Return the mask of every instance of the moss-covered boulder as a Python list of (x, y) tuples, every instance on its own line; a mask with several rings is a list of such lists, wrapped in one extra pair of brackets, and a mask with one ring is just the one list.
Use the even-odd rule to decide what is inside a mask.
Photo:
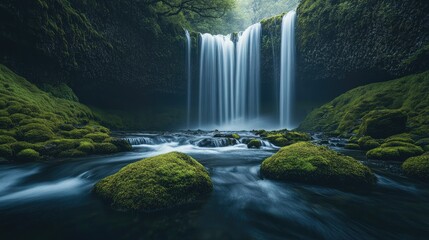
[(361, 149), (359, 145), (355, 143), (348, 143), (343, 147), (346, 149), (355, 150), (359, 150)]
[(252, 139), (247, 145), (248, 148), (254, 148), (258, 149), (262, 147), (262, 142), (260, 140), (256, 139)]
[(403, 161), (408, 158), (411, 157), (420, 155), (424, 153), (423, 149), (420, 147), (410, 143), (398, 141), (393, 141), (384, 143), (379, 147), (371, 150), (367, 152), (366, 156), (370, 159), (390, 161)]
[(402, 164), (402, 168), (405, 174), (409, 177), (427, 181), (429, 180), (429, 154), (425, 154), (425, 155), (414, 157), (409, 158)]
[(368, 150), (376, 148), (380, 146), (380, 143), (376, 140), (369, 136), (366, 136), (359, 138), (358, 142), (357, 142), (359, 146), (362, 150)]
[(21, 151), (17, 154), (17, 159), (21, 161), (35, 161), (40, 159), (40, 153), (32, 149), (25, 149)]
[(276, 146), (281, 147), (287, 146), (298, 142), (305, 141), (310, 141), (311, 139), (310, 135), (306, 133), (293, 131), (284, 130), (280, 130), (278, 131), (264, 132), (263, 134), (264, 138), (268, 140), (271, 143)]
[(384, 110), (375, 110), (371, 111), (364, 116), (363, 121), (358, 132), (363, 135), (367, 135), (376, 138), (385, 138), (397, 134), (404, 132), (406, 129), (407, 118), (407, 114), (403, 111), (399, 110), (391, 110), (388, 109)]
[(368, 187), (374, 184), (376, 180), (374, 175), (369, 168), (352, 158), (338, 153), (325, 147), (315, 145), (308, 142), (301, 142), (283, 148), (277, 153), (263, 161), (261, 168), (261, 172), (263, 176), (272, 179), (287, 181), (293, 181), (344, 188), (349, 188)]
[(94, 188), (94, 192), (112, 205), (116, 209), (122, 210), (151, 211), (170, 208), (199, 201), (212, 191), (212, 183), (208, 173), (204, 167), (193, 158), (185, 154), (176, 152), (171, 153), (165, 154), (145, 159), (128, 165), (115, 174), (107, 177), (98, 182)]

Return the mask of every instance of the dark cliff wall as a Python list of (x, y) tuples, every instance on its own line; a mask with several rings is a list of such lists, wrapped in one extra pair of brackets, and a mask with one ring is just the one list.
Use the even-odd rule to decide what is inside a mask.
[[(139, 106), (151, 100), (153, 96), (169, 96), (173, 99), (183, 93), (185, 86), (183, 75), (182, 59), (184, 42), (183, 31), (180, 26), (168, 22), (158, 16), (149, 8), (138, 1), (123, 0), (119, 1), (81, 0), (25, 0), (21, 1), (5, 0), (0, 3), (0, 62), (36, 83), (67, 83), (73, 88), (83, 102), (94, 105), (121, 108), (125, 106)], [(162, 101), (152, 101), (151, 106)]]
[(361, 0), (357, 1), (345, 0), (302, 0), (297, 10), (298, 15), (297, 34), (298, 70), (297, 74), (301, 99), (318, 102), (324, 102), (354, 87), (368, 83), (388, 80), (429, 69), (429, 1), (415, 0)]

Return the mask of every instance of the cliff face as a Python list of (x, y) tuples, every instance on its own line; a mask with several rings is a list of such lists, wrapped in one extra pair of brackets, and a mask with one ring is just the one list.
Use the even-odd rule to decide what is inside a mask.
[[(359, 1), (341, 0), (302, 0), (297, 10), (298, 16), (297, 30), (298, 76), (297, 80), (300, 87), (301, 97), (304, 93), (315, 101), (324, 101), (329, 100), (343, 92), (357, 86), (372, 82), (383, 81), (410, 74), (424, 71), (429, 68), (429, 2), (418, 0), (363, 0)], [(322, 92), (321, 89), (329, 89)]]
[(122, 107), (120, 103), (131, 104), (148, 99), (155, 94), (180, 94), (184, 88), (182, 60), (183, 50), (182, 28), (161, 19), (149, 8), (139, 1), (105, 1), (93, 0), (89, 1), (69, 0), (25, 0), (21, 1), (5, 0), (0, 3), (0, 43), (3, 50), (0, 54), (0, 62), (6, 65), (35, 83), (67, 83), (75, 90), (81, 100), (90, 104)]

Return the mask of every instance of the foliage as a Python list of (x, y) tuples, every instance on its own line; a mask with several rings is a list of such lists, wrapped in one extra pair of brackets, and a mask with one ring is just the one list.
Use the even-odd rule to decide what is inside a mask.
[(424, 136), (429, 136), (429, 94), (429, 71), (423, 73), (409, 76), (395, 80), (384, 82), (371, 84), (353, 89), (343, 94), (332, 101), (311, 112), (300, 125), (299, 130), (327, 132), (331, 132), (345, 135), (358, 132), (365, 115), (375, 110), (389, 110), (393, 111), (400, 110), (408, 114), (407, 126), (413, 134)]
[(208, 173), (203, 166), (191, 157), (181, 153), (174, 152), (149, 158), (130, 164), (123, 168), (117, 173), (103, 179), (95, 185), (94, 192), (110, 203), (114, 208), (122, 210), (151, 211), (175, 207), (180, 205), (192, 203), (202, 198), (212, 190), (212, 183)]
[(363, 187), (367, 187), (373, 185), (376, 179), (374, 175), (369, 168), (352, 158), (338, 153), (325, 147), (315, 145), (308, 142), (301, 142), (283, 148), (277, 153), (263, 161), (261, 168), (261, 172), (263, 176), (272, 179), (287, 181), (295, 181), (313, 184), (324, 185), (346, 188)]

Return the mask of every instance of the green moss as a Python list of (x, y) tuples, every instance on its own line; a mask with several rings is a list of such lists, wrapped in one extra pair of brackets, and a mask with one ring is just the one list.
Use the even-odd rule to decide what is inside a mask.
[(98, 142), (98, 143), (102, 142), (106, 139), (109, 138), (109, 135), (104, 133), (91, 133), (86, 135), (85, 134), (84, 138), (90, 139), (94, 141), (94, 142)]
[[(374, 111), (389, 113), (397, 113), (402, 112), (407, 113), (408, 117), (406, 123), (412, 134), (423, 136), (429, 136), (429, 94), (429, 71), (423, 73), (409, 76), (399, 79), (390, 81), (371, 84), (353, 89), (334, 99), (334, 100), (311, 112), (300, 125), (299, 130), (318, 132), (334, 132), (338, 134), (349, 134), (360, 129), (363, 118), (372, 116), (371, 112)], [(390, 132), (389, 127), (385, 127), (382, 132)]]
[(87, 155), (87, 153), (76, 149), (70, 149), (72, 150), (67, 150), (60, 153), (59, 156), (59, 157), (66, 158), (72, 158), (83, 157)]
[(35, 161), (40, 159), (40, 154), (36, 151), (32, 149), (25, 149), (21, 151), (16, 155), (16, 158), (21, 161)]
[(360, 146), (358, 144), (354, 143), (347, 143), (345, 146), (346, 149), (356, 150), (360, 150)]
[(70, 87), (63, 83), (57, 85), (43, 84), (41, 87), (42, 90), (51, 94), (55, 97), (77, 102), (79, 101), (78, 97), (76, 96)]
[(103, 179), (95, 185), (94, 192), (112, 205), (114, 208), (123, 210), (152, 211), (169, 208), (191, 203), (199, 200), (203, 198), (212, 191), (212, 184), (208, 173), (203, 166), (191, 157), (181, 153), (174, 152), (149, 158), (130, 164), (123, 168), (117, 173)]
[(240, 139), (240, 135), (236, 133), (234, 133), (230, 136), (232, 136), (232, 138), (236, 139)]
[(12, 157), (13, 153), (12, 148), (11, 150), (10, 146), (6, 145), (0, 145), (0, 158), (4, 158), (9, 159)]
[(363, 121), (359, 129), (359, 134), (364, 135), (368, 135), (377, 138), (384, 138), (392, 135), (401, 133), (405, 131), (407, 119), (408, 117), (406, 113), (400, 110), (390, 110), (373, 110), (368, 113), (363, 117)]
[(10, 136), (4, 135), (0, 135), (0, 144), (7, 144), (11, 143), (16, 142), (16, 139)]
[(124, 152), (133, 150), (131, 144), (127, 141), (123, 139), (112, 138), (114, 139), (110, 139), (109, 142), (116, 146), (119, 152)]
[(359, 139), (358, 142), (359, 145), (362, 150), (368, 150), (376, 148), (380, 146), (380, 143), (371, 137), (369, 136), (364, 136)]
[(257, 149), (261, 148), (262, 144), (260, 140), (256, 139), (252, 139), (247, 145), (248, 148), (257, 148)]
[(94, 144), (90, 142), (80, 142), (79, 147), (76, 149), (82, 152), (89, 153), (93, 152), (95, 147), (94, 148)]
[(396, 141), (404, 142), (408, 143), (415, 144), (415, 141), (413, 140), (411, 135), (406, 133), (402, 133), (404, 134), (399, 134), (391, 136), (386, 139), (385, 138), (385, 142), (389, 142)]
[(369, 187), (375, 183), (375, 177), (369, 168), (352, 158), (338, 153), (325, 147), (317, 146), (308, 142), (301, 142), (283, 148), (277, 153), (263, 161), (261, 168), (261, 172), (263, 176), (272, 179), (287, 181), (295, 181), (307, 183), (324, 185), (349, 188), (360, 187)]
[(281, 147), (289, 145), (297, 142), (304, 141), (308, 141), (312, 138), (308, 135), (310, 134), (300, 132), (284, 130), (281, 130), (277, 131), (265, 132), (265, 139), (266, 139), (271, 143), (277, 146)]
[(94, 153), (101, 154), (109, 154), (118, 152), (118, 148), (113, 144), (111, 143), (95, 143), (94, 146)]
[[(8, 144), (12, 151), (14, 157), (23, 150), (28, 149), (32, 149), (36, 151), (43, 157), (77, 156), (83, 153), (95, 153), (95, 151), (89, 150), (82, 146), (82, 149), (78, 149), (81, 142), (103, 141), (109, 138), (110, 130), (102, 126), (97, 123), (91, 110), (87, 107), (77, 102), (62, 98), (58, 98), (41, 90), (21, 77), (15, 74), (3, 65), (0, 65), (0, 82), (7, 85), (7, 88), (0, 88), (0, 100), (2, 109), (0, 109), (0, 144)], [(117, 152), (117, 147), (114, 145), (101, 145), (99, 153), (108, 153)], [(122, 144), (122, 150), (127, 150), (126, 146)]]
[(395, 141), (390, 141), (392, 142), (387, 142), (383, 144), (379, 147), (371, 150), (366, 154), (368, 158), (377, 160), (398, 161), (403, 161), (408, 158), (411, 157), (420, 155), (424, 152), (422, 148), (413, 144), (405, 142)]
[(13, 124), (12, 120), (8, 117), (0, 117), (0, 128), (5, 129), (7, 129), (13, 126)]
[(429, 155), (423, 155), (421, 156), (408, 158), (402, 165), (402, 168), (404, 172), (408, 177), (415, 178), (422, 180), (427, 181), (429, 180)]

